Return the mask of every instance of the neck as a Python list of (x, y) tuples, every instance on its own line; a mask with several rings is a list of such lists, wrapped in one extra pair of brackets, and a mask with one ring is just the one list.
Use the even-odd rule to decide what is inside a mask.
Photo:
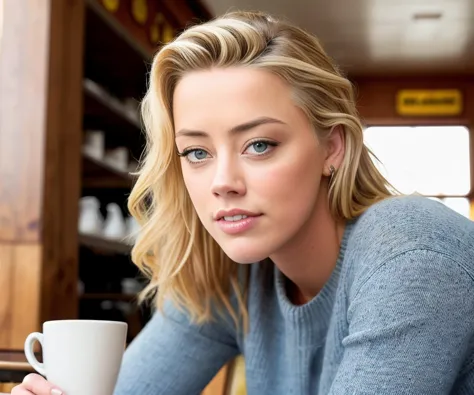
[(298, 305), (304, 303), (315, 297), (329, 279), (336, 265), (345, 226), (344, 222), (336, 221), (331, 215), (327, 199), (327, 188), (321, 188), (315, 207), (310, 217), (294, 238), (281, 249), (274, 254), (270, 258), (278, 268), (291, 282), (287, 288), (291, 300)]

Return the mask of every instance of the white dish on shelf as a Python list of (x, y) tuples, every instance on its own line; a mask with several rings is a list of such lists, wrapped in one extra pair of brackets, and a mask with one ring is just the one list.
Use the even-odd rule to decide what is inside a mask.
[(118, 204), (114, 203), (109, 203), (107, 206), (107, 216), (104, 224), (103, 233), (104, 238), (116, 240), (123, 240), (127, 236), (127, 232), (126, 225), (122, 212)]
[(103, 218), (100, 212), (100, 202), (96, 197), (92, 196), (87, 196), (80, 199), (79, 225), (79, 232), (83, 234), (96, 235), (101, 235), (103, 226)]

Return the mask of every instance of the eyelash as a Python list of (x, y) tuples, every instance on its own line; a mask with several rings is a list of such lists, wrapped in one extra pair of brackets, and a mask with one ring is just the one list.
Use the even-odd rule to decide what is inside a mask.
[[(177, 152), (179, 157), (183, 157), (192, 165), (197, 165), (205, 161), (205, 159), (202, 160), (197, 162), (190, 161), (188, 157), (189, 154), (196, 151), (203, 151), (207, 153), (208, 153), (206, 150), (198, 147), (189, 147), (181, 152)], [(277, 142), (265, 139), (255, 139), (257, 140), (250, 141), (245, 147), (244, 152), (251, 146), (257, 143), (264, 143), (271, 147), (275, 147), (279, 145)], [(265, 151), (267, 152), (260, 154), (253, 155), (259, 157), (267, 155), (270, 152)]]
[[(250, 141), (245, 147), (244, 152), (251, 146), (257, 143), (264, 143), (271, 147), (275, 147), (278, 146), (278, 143), (274, 141), (266, 139), (255, 139), (257, 140)], [(257, 154), (254, 156), (258, 156), (260, 157), (269, 154), (268, 150), (263, 153), (261, 154)]]
[(191, 147), (186, 149), (181, 152), (178, 152), (178, 156), (180, 157), (184, 157), (188, 163), (189, 163), (192, 165), (196, 165), (203, 162), (205, 160), (202, 160), (198, 162), (193, 162), (189, 160), (188, 155), (193, 152), (198, 151), (203, 151), (207, 153), (207, 151), (201, 148), (195, 148)]

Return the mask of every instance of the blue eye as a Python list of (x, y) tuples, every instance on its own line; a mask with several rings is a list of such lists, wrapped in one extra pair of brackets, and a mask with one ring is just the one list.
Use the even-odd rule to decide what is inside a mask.
[(198, 161), (203, 160), (206, 158), (207, 154), (207, 152), (199, 149), (200, 150), (195, 150), (191, 152), (188, 155), (187, 154), (188, 158), (194, 154), (194, 156)]
[(268, 144), (265, 142), (255, 142), (257, 143), (253, 143), (252, 146), (257, 153), (261, 153), (265, 152), (268, 147)]
[(275, 147), (278, 144), (276, 143), (268, 141), (260, 140), (259, 141), (255, 141), (249, 144), (246, 149), (245, 152), (251, 154), (258, 155), (262, 155), (267, 153), (271, 151), (271, 149)]
[(205, 150), (195, 148), (197, 149), (189, 149), (179, 154), (179, 156), (184, 157), (191, 163), (198, 163), (208, 158), (208, 154)]

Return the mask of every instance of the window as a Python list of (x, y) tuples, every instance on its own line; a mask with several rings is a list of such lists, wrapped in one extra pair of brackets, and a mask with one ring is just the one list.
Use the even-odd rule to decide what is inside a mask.
[(415, 127), (370, 127), (365, 130), (364, 141), (379, 161), (375, 160), (376, 165), (379, 169), (394, 186), (404, 194), (418, 193), (430, 197), (438, 198), (449, 207), (469, 218), (469, 201), (466, 197), (471, 190), (470, 178), (469, 130), (462, 126), (417, 126)]

